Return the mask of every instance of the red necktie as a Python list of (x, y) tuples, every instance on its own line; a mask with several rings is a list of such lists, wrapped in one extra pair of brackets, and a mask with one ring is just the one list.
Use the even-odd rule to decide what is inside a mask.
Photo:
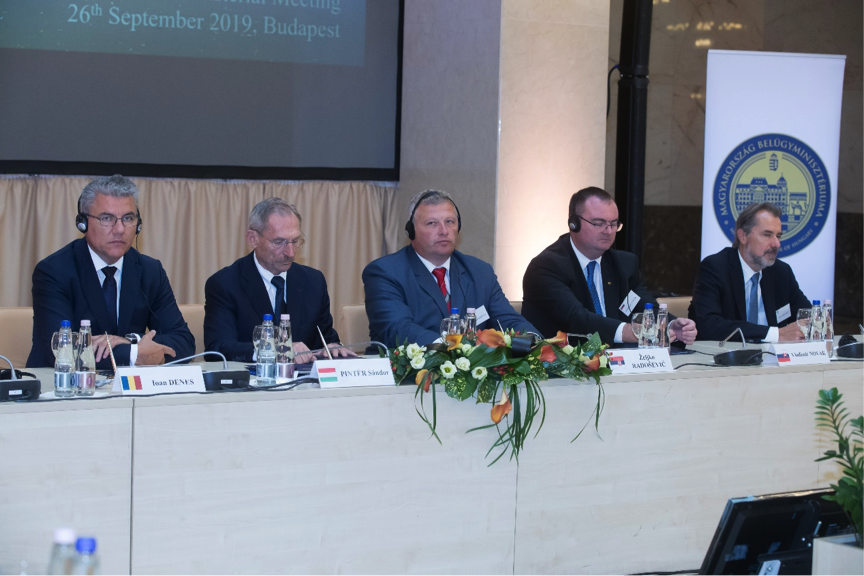
[(439, 289), (444, 297), (445, 301), (449, 301), (447, 289), (445, 281), (446, 268), (442, 267), (437, 268), (433, 269), (432, 273), (436, 277)]

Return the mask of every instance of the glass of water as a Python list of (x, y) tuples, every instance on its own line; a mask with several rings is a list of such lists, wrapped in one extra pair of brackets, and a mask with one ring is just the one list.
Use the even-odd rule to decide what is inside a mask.
[(810, 341), (811, 309), (798, 309), (797, 315), (796, 322), (806, 341)]
[(644, 343), (642, 337), (642, 333), (644, 313), (634, 313), (631, 320), (631, 328), (634, 335), (637, 339), (638, 345), (640, 347), (644, 347)]

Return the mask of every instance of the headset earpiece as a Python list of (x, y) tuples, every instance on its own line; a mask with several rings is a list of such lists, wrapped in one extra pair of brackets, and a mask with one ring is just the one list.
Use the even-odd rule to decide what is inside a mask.
[(570, 220), (568, 221), (568, 225), (570, 230), (575, 233), (579, 232), (581, 228), (581, 220), (577, 217), (576, 219)]
[[(435, 194), (439, 194), (439, 191), (433, 190), (429, 190), (418, 198), (404, 228), (409, 239), (413, 241), (416, 237), (416, 230), (413, 221), (414, 216), (419, 206), (423, 200)], [(461, 232), (462, 221), (461, 220), (461, 214), (458, 207), (452, 199), (453, 198), (447, 198), (453, 206), (457, 213), (457, 219), (458, 225), (457, 232)]]
[(87, 232), (88, 226), (88, 218), (82, 213), (81, 208), (81, 197), (79, 196), (77, 207), (77, 213), (75, 221), (76, 223), (76, 228), (83, 234)]
[(140, 214), (140, 210), (136, 210), (137, 217), (138, 219), (136, 227), (136, 236), (140, 234), (142, 228), (143, 222), (143, 220)]

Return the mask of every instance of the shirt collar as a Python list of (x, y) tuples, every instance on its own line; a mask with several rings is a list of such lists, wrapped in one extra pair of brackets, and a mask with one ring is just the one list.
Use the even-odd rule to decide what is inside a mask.
[(450, 256), (444, 263), (439, 266), (435, 265), (421, 256), (415, 250), (415, 253), (430, 273), (436, 268), (444, 267), (446, 270), (449, 275), (449, 273), (451, 258)]
[[(103, 267), (109, 266), (88, 244), (88, 248), (93, 264), (97, 271), (101, 272)], [(118, 261), (110, 266), (114, 266), (117, 270), (114, 277), (119, 279), (122, 275), (122, 268), (125, 257), (125, 253)]]
[[(275, 275), (270, 272), (260, 265), (259, 261), (257, 259), (257, 255), (253, 252), (253, 256), (254, 262), (261, 276), (267, 285), (271, 284), (272, 279)], [(286, 271), (279, 274), (279, 276), (283, 278), (287, 283), (287, 271)]]
[(736, 250), (738, 254), (742, 269), (744, 280), (745, 287), (749, 283), (752, 276), (758, 273), (751, 268), (746, 262), (741, 255), (740, 251)]
[[(572, 248), (580, 264), (580, 267), (584, 270), (592, 260), (590, 259), (578, 250), (573, 242), (572, 237), (569, 239)], [(602, 259), (602, 255), (595, 260), (599, 266)]]

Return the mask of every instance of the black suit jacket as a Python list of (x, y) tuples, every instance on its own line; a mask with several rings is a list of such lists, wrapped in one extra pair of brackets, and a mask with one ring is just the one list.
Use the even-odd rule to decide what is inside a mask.
[[(81, 319), (90, 319), (93, 335), (104, 334), (112, 323), (94, 265), (85, 239), (81, 238), (72, 242), (38, 263), (32, 275), (32, 290), (34, 319), (31, 351), (27, 363), (27, 367), (48, 367), (54, 365), (54, 357), (50, 345), (52, 333), (58, 330), (62, 320), (71, 320), (73, 331), (78, 329)], [(174, 349), (177, 359), (192, 355), (195, 349), (194, 338), (179, 310), (167, 276), (159, 261), (131, 249), (124, 255), (119, 300), (118, 336), (133, 333), (144, 334), (149, 328), (158, 331), (154, 341)], [(113, 352), (118, 365), (129, 365), (129, 344), (114, 347)], [(104, 359), (97, 365), (97, 369), (111, 369), (110, 359)], [(166, 355), (166, 361), (176, 359)]]
[[(264, 314), (275, 314), (265, 286), (251, 253), (212, 275), (205, 284), (205, 307), (204, 334), (206, 351), (220, 351), (229, 361), (252, 362), (253, 353), (252, 334), (255, 326), (261, 324)], [(326, 280), (320, 271), (295, 263), (288, 270), (286, 276), (286, 309), (291, 318), (292, 337), (295, 342), (301, 341), (312, 350), (322, 347), (317, 327), (320, 327), (327, 343), (338, 342), (340, 338), (334, 329)], [(278, 325), (279, 319), (274, 317), (274, 323)]]
[[(745, 293), (744, 278), (737, 248), (727, 247), (716, 254), (706, 257), (700, 264), (695, 281), (689, 315), (696, 323), (700, 338), (706, 340), (723, 340), (739, 327), (747, 340), (764, 340), (770, 326), (784, 326), (795, 321), (798, 309), (811, 307), (810, 302), (800, 289), (790, 266), (778, 258), (773, 265), (762, 270), (760, 286), (768, 327), (746, 322)], [(777, 311), (788, 304), (790, 308), (790, 316), (778, 324)], [(736, 336), (732, 340), (741, 340)]]
[(619, 324), (631, 320), (618, 308), (632, 290), (641, 298), (632, 311), (644, 309), (644, 304), (650, 302), (657, 309), (656, 301), (645, 285), (639, 269), (636, 256), (632, 253), (611, 249), (603, 254), (600, 265), (603, 282), (603, 296), (607, 317), (595, 313), (587, 281), (571, 245), (569, 234), (565, 234), (531, 261), (523, 278), (523, 298), (522, 315), (540, 330), (545, 337), (552, 337), (559, 331), (586, 334), (598, 332), (603, 342), (612, 344)]

